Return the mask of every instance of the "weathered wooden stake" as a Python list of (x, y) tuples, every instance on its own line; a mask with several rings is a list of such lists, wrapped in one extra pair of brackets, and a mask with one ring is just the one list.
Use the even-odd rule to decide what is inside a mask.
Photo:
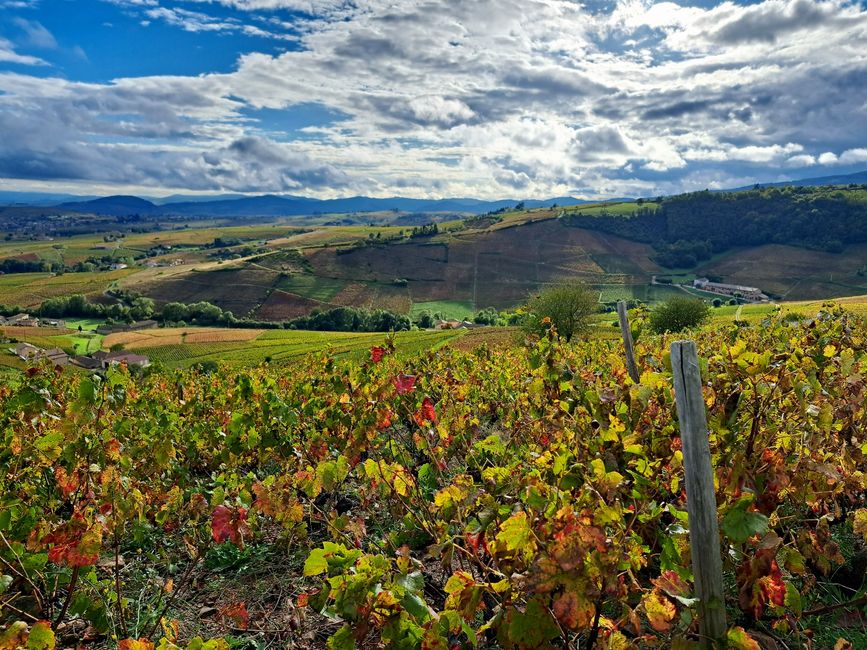
[(628, 372), (633, 382), (638, 383), (640, 379), (635, 360), (633, 342), (630, 325), (628, 319), (627, 307), (626, 302), (621, 300), (617, 304), (617, 309), (620, 325), (622, 337), (624, 342), (627, 366)]
[(724, 647), (727, 628), (724, 599), (722, 567), (713, 472), (709, 445), (705, 404), (703, 399), (699, 364), (694, 341), (678, 341), (671, 344), (671, 359), (678, 417), (683, 450), (692, 561), (698, 605), (700, 632), (707, 647)]

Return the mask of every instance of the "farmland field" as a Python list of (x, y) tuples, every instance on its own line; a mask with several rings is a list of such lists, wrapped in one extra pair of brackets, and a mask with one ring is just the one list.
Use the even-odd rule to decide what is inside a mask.
[[(133, 350), (169, 367), (188, 367), (194, 364), (207, 361), (225, 363), (231, 366), (257, 365), (267, 360), (279, 364), (298, 359), (314, 352), (325, 351), (335, 355), (364, 354), (372, 346), (382, 344), (387, 335), (383, 333), (357, 333), (274, 330), (190, 328), (174, 328), (115, 334), (106, 338), (105, 345), (123, 345), (125, 349)], [(400, 332), (395, 335), (395, 344), (399, 354), (412, 354), (428, 349), (434, 349), (464, 333), (461, 331), (420, 331), (416, 332)]]
[(48, 298), (77, 294), (92, 296), (100, 295), (115, 282), (135, 272), (133, 268), (114, 271), (71, 273), (56, 275), (48, 273), (31, 273), (11, 274), (0, 276), (0, 302), (7, 305), (17, 305), (23, 307), (35, 307)]

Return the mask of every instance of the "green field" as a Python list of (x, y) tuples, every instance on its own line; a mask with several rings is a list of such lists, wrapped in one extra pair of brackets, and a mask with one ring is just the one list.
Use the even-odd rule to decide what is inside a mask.
[(76, 330), (80, 327), (82, 331), (94, 331), (103, 324), (103, 321), (99, 319), (85, 318), (65, 318), (64, 321), (68, 329)]
[(411, 311), (411, 315), (413, 319), (425, 311), (429, 311), (433, 314), (440, 313), (447, 319), (461, 320), (473, 314), (474, 310), (473, 306), (470, 302), (442, 300), (444, 301), (430, 301), (413, 303)]
[(276, 288), (324, 303), (330, 302), (332, 298), (346, 286), (346, 281), (318, 276), (307, 273), (297, 273), (281, 279), (276, 283)]

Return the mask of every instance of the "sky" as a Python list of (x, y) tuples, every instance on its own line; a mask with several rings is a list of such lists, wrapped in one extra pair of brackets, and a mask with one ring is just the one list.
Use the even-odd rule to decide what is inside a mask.
[(149, 0), (0, 0), (0, 190), (147, 195), (226, 193), (276, 193), (326, 198), (357, 195), (373, 196), (514, 198), (651, 196), (867, 170), (867, 1), (764, 0), (757, 2), (618, 0)]

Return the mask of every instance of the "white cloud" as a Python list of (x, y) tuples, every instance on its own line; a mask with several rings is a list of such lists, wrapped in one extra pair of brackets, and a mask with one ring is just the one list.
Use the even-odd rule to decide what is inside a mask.
[(842, 164), (851, 164), (867, 162), (867, 148), (854, 148), (844, 151), (839, 157), (838, 163)]
[(25, 42), (32, 47), (47, 49), (54, 49), (58, 47), (57, 41), (50, 31), (37, 21), (31, 21), (21, 18), (14, 18), (13, 23), (23, 31), (25, 36)]
[(0, 36), (0, 62), (10, 63), (23, 65), (36, 66), (48, 65), (47, 62), (40, 58), (28, 55), (19, 54), (15, 49), (14, 44)]
[[(652, 193), (742, 184), (820, 165), (854, 165), (867, 161), (863, 135), (867, 130), (867, 9), (841, 0), (765, 0), (748, 6), (726, 1), (707, 9), (646, 0), (622, 0), (610, 11), (597, 11), (568, 0), (423, 0), (354, 2), (331, 0), (113, 0), (138, 20), (161, 22), (198, 35), (236, 33), (295, 41), (292, 50), (277, 54), (242, 52), (234, 71), (222, 74), (128, 78), (101, 85), (16, 75), (0, 77), (0, 116), (19, 129), (44, 132), (6, 148), (5, 174), (34, 154), (21, 174), (36, 180), (41, 162), (48, 174), (74, 180), (76, 155), (92, 182), (118, 181), (130, 166), (115, 163), (117, 147), (135, 147), (136, 170), (129, 170), (130, 182), (232, 188), (242, 191), (292, 191), (322, 195), (347, 190), (366, 194), (469, 195), (473, 196)], [(292, 112), (309, 105), (325, 106), (334, 117), (298, 131), (259, 120), (257, 109)], [(43, 61), (16, 53), (12, 43), (0, 41), (0, 56), (27, 58), (32, 66)], [(286, 9), (311, 14), (300, 20), (286, 18)], [(286, 174), (293, 164), (305, 173)]]

